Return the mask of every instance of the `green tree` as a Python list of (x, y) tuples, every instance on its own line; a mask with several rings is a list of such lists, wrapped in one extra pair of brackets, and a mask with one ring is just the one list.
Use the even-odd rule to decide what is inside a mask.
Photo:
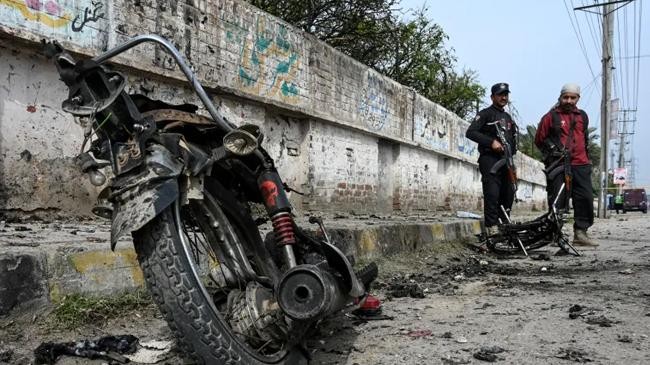
[(523, 153), (537, 160), (541, 161), (543, 160), (541, 152), (534, 143), (536, 131), (536, 127), (532, 125), (527, 125), (523, 131), (520, 128), (520, 133), (518, 143), (518, 149)]
[(600, 136), (595, 133), (596, 129), (595, 127), (591, 127), (587, 129), (589, 134), (588, 149), (588, 154), (590, 158), (592, 165), (592, 189), (595, 196), (598, 196), (600, 191), (600, 186), (599, 182), (600, 178), (600, 173), (599, 169), (601, 157)]
[(400, 0), (309, 0), (247, 0), (252, 4), (314, 35), (337, 49), (402, 84), (413, 88), (422, 95), (465, 118), (473, 115), (475, 103), (483, 98), (485, 89), (477, 83), (477, 74), (471, 70), (455, 71), (456, 59), (452, 51), (444, 47), (448, 37), (441, 28), (426, 17), (426, 8), (407, 12), (410, 19), (399, 19), (397, 6)]

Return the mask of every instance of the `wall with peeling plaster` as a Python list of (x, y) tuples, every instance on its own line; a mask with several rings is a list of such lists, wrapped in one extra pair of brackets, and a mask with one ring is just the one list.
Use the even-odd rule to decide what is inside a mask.
[(65, 86), (58, 79), (58, 75), (43, 58), (32, 53), (21, 50), (11, 50), (0, 43), (0, 209), (12, 211), (31, 212), (71, 213), (88, 214), (97, 191), (75, 167), (72, 160), (80, 148), (83, 137), (82, 129), (71, 117), (60, 110), (61, 96), (67, 93)]
[[(311, 36), (239, 0), (48, 0), (44, 1), (0, 0), (0, 79), (7, 81), (0, 90), (0, 148), (3, 158), (0, 168), (0, 210), (19, 210), (58, 209), (63, 215), (87, 214), (97, 192), (76, 171), (70, 160), (78, 151), (82, 133), (74, 120), (60, 111), (59, 105), (65, 91), (52, 66), (39, 54), (38, 43), (44, 38), (57, 40), (69, 49), (87, 56), (95, 55), (135, 35), (155, 32), (170, 39), (187, 59), (225, 116), (237, 124), (246, 122), (260, 125), (267, 135), (264, 145), (275, 159), (286, 181), (297, 190), (307, 193), (304, 197), (294, 194), (290, 197), (299, 210), (352, 210), (356, 212), (402, 212), (480, 208), (481, 194), (476, 145), (463, 136), (468, 123), (443, 108), (335, 50)], [(168, 101), (199, 103), (184, 85), (184, 78), (164, 51), (152, 45), (142, 45), (114, 60), (129, 76), (130, 90)], [(517, 156), (522, 188), (518, 194), (524, 206), (544, 207), (544, 193), (540, 164), (524, 156)]]

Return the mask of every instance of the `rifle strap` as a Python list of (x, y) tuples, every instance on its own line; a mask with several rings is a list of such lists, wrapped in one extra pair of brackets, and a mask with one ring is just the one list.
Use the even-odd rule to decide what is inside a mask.
[[(573, 146), (574, 132), (577, 123), (574, 112), (571, 116), (569, 131), (567, 140), (564, 146), (568, 154), (569, 161), (571, 158), (571, 154)], [(562, 121), (560, 115), (554, 110), (551, 111), (552, 123), (553, 127), (552, 130), (554, 131), (553, 135), (556, 140), (555, 144), (562, 145), (560, 137), (561, 133), (561, 123)], [(584, 113), (581, 109), (581, 114), (583, 114), (583, 125), (586, 125)]]
[(570, 164), (572, 150), (574, 142), (574, 132), (576, 124), (575, 115), (572, 114), (567, 142), (566, 147), (568, 154), (567, 158), (569, 158), (569, 162)]
[(572, 177), (571, 164), (573, 143), (574, 133), (576, 122), (574, 113), (572, 115), (569, 130), (568, 139), (565, 147), (567, 151), (565, 166), (564, 172), (565, 176), (565, 207), (568, 211), (570, 195), (572, 188)]

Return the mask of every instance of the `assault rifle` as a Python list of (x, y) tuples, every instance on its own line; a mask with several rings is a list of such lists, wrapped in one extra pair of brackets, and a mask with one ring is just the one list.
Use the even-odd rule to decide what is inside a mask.
[(518, 187), (518, 180), (517, 176), (516, 167), (514, 163), (512, 147), (508, 141), (505, 136), (505, 128), (499, 121), (495, 121), (497, 122), (492, 123), (495, 127), (497, 133), (497, 137), (499, 141), (502, 145), (504, 149), (504, 153), (503, 158), (498, 161), (494, 164), (490, 170), (490, 173), (494, 175), (505, 165), (507, 169), (507, 176), (510, 183), (512, 184), (513, 190), (516, 194)]

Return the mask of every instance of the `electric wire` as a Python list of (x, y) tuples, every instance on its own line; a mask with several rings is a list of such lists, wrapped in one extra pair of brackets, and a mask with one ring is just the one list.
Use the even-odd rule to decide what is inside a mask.
[[(640, 64), (641, 40), (642, 18), (642, 3), (643, 2), (639, 1), (638, 20), (639, 18), (637, 33), (638, 31), (637, 42), (637, 53), (635, 58), (637, 63), (636, 72), (636, 85), (634, 95), (635, 95), (634, 100), (635, 109), (637, 109), (638, 105), (639, 88), (640, 82), (639, 83), (640, 77)], [(636, 1), (635, 3), (635, 10), (636, 8)]]
[(569, 10), (566, 0), (563, 0), (564, 3), (566, 11), (577, 39), (590, 72), (593, 78), (594, 76), (595, 78), (595, 74), (593, 70), (589, 61), (589, 57), (588, 57), (584, 43), (584, 41), (581, 34), (577, 29), (570, 11)]

